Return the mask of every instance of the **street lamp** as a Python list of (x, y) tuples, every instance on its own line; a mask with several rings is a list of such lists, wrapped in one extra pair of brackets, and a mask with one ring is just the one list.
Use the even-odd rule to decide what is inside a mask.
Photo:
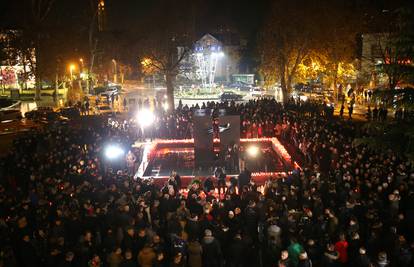
[(144, 133), (145, 128), (150, 126), (150, 125), (154, 123), (155, 119), (154, 113), (148, 109), (142, 109), (137, 113), (136, 118), (137, 121), (140, 126), (141, 130), (142, 137), (145, 138), (145, 131)]
[(247, 148), (247, 152), (249, 156), (254, 158), (258, 156), (259, 152), (260, 151), (258, 147), (254, 145), (251, 146)]
[(123, 149), (118, 145), (108, 145), (105, 149), (105, 156), (110, 160), (114, 160), (119, 158), (120, 157), (125, 153)]
[(69, 68), (70, 72), (70, 77), (72, 83), (73, 81), (73, 72), (75, 69), (75, 65), (74, 64), (70, 64)]
[(112, 63), (114, 64), (114, 83), (117, 83), (117, 61), (114, 59), (112, 59)]
[(137, 120), (141, 127), (147, 127), (151, 125), (154, 122), (155, 118), (153, 112), (152, 112), (148, 109), (141, 109), (137, 114)]
[(81, 68), (80, 72), (83, 72), (84, 64), (83, 58), (80, 58), (79, 60), (81, 64)]

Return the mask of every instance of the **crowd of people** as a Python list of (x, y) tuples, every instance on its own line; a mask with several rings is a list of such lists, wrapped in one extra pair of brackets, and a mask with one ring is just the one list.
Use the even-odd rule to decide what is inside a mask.
[[(374, 151), (363, 145), (352, 146), (355, 137), (369, 135), (361, 125), (333, 118), (331, 109), (319, 104), (290, 102), (283, 105), (267, 98), (242, 104), (228, 103), (208, 103), (203, 107), (217, 111), (222, 108), (241, 113), (241, 133), (246, 137), (278, 136), (282, 142), (304, 158), (301, 169), (297, 169), (287, 176), (270, 177), (262, 189), (255, 182), (248, 170), (243, 170), (237, 179), (227, 177), (221, 172), (207, 179), (208, 183), (193, 182), (187, 190), (181, 190), (180, 170), (175, 171), (164, 186), (157, 186), (153, 179), (135, 179), (127, 170), (123, 171), (123, 163), (106, 160), (102, 153), (106, 144), (117, 142), (128, 148), (136, 137), (121, 127), (109, 127), (106, 122), (95, 122), (93, 118), (76, 126), (56, 125), (34, 130), (15, 140), (13, 148), (0, 162), (1, 185), (0, 190), (0, 266), (105, 266), (116, 267), (139, 266), (239, 267), (250, 266), (304, 267), (317, 266), (327, 267), (344, 266), (367, 267), (414, 266), (414, 171), (410, 161), (392, 151), (384, 152)], [(182, 138), (191, 136), (191, 123), (193, 111), (198, 108), (180, 105), (176, 111), (168, 114), (160, 111), (154, 134), (164, 138)], [(216, 194), (216, 186), (227, 187), (226, 194)]]

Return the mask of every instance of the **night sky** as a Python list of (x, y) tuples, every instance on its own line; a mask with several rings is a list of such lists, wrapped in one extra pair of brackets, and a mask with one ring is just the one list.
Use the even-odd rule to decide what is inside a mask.
[[(105, 0), (108, 19), (108, 29), (114, 31), (144, 31), (150, 29), (148, 26), (154, 17), (154, 12), (167, 11), (171, 10), (171, 3), (182, 3), (181, 7), (177, 4), (176, 11), (183, 15), (194, 14), (197, 34), (200, 35), (206, 32), (214, 31), (218, 28), (223, 25), (248, 36), (258, 28), (261, 24), (271, 3), (277, 3), (277, 0), (175, 0)], [(76, 31), (82, 30), (87, 25), (91, 15), (89, 0), (55, 0), (50, 16), (48, 18), (50, 22), (50, 26)], [(30, 6), (31, 0), (19, 0), (17, 1), (1, 1), (0, 6), (0, 28), (14, 28), (23, 27), (29, 22), (30, 12), (25, 6)], [(390, 8), (402, 2), (408, 2), (410, 1), (392, 0), (347, 0), (346, 2), (351, 6), (358, 8), (370, 7), (378, 10)], [(344, 0), (332, 0), (335, 1), (346, 1)]]

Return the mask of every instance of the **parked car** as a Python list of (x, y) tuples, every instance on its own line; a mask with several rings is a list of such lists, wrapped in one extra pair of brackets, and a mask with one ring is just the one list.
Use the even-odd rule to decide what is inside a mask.
[(20, 110), (12, 109), (8, 109), (6, 110), (0, 110), (0, 121), (7, 121), (16, 120), (20, 120), (22, 117)]
[(255, 88), (250, 89), (250, 95), (253, 97), (263, 97), (265, 95), (265, 91), (261, 88), (257, 87), (253, 87)]
[(119, 94), (120, 91), (116, 88), (110, 88), (105, 91), (99, 94), (101, 97), (105, 97), (109, 98), (113, 95), (115, 96)]
[(62, 120), (67, 120), (66, 118), (61, 116), (60, 112), (56, 112), (50, 107), (39, 107), (31, 111), (25, 113), (25, 117), (28, 119), (39, 121), (48, 122), (50, 122)]
[(239, 82), (236, 82), (229, 84), (229, 87), (232, 88), (239, 89), (237, 90), (244, 91), (250, 91), (251, 88), (252, 90), (252, 86), (249, 84), (243, 82), (237, 81)]
[(25, 118), (30, 119), (37, 119), (43, 116), (47, 113), (54, 112), (53, 108), (51, 107), (38, 107), (34, 109), (25, 113), (24, 116)]
[(70, 119), (75, 119), (80, 117), (80, 113), (78, 109), (73, 107), (67, 107), (65, 108), (61, 108), (59, 111), (60, 115), (66, 117)]
[(99, 86), (94, 88), (94, 91), (96, 95), (106, 95), (110, 96), (112, 94), (118, 94), (121, 92), (122, 88), (120, 85), (114, 84), (109, 84), (106, 86)]
[(222, 102), (227, 101), (239, 101), (243, 99), (243, 96), (232, 92), (224, 92), (220, 95), (220, 99)]
[(96, 106), (96, 112), (99, 114), (112, 114), (114, 112), (110, 106), (105, 104), (101, 105)]

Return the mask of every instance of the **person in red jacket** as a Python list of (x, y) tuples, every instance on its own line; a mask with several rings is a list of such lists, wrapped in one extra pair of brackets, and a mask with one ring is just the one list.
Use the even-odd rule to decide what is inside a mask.
[(344, 234), (340, 234), (339, 236), (339, 240), (335, 245), (335, 249), (339, 254), (339, 262), (343, 264), (346, 264), (348, 261), (348, 251), (347, 253), (348, 247), (348, 243), (345, 238), (345, 236)]

